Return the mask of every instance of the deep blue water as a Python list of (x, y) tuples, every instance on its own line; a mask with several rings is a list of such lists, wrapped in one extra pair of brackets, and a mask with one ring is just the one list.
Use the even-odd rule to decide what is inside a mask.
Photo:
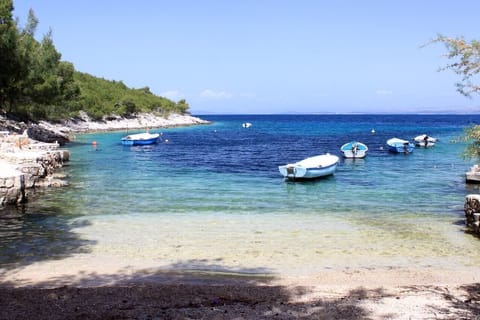
[[(480, 121), (480, 115), (205, 115), (200, 117), (213, 122), (209, 125), (151, 130), (163, 133), (163, 143), (151, 146), (126, 147), (119, 143), (126, 132), (99, 133), (79, 135), (67, 148), (71, 151), (71, 161), (64, 171), (68, 176), (70, 187), (49, 190), (24, 207), (22, 212), (5, 211), (0, 223), (0, 263), (59, 258), (83, 251), (96, 243), (84, 235), (80, 236), (75, 232), (105, 219), (112, 222), (137, 219), (163, 219), (165, 223), (190, 217), (195, 223), (214, 216), (223, 219), (229, 217), (238, 223), (238, 228), (248, 230), (248, 225), (241, 225), (246, 216), (267, 223), (280, 218), (291, 224), (294, 218), (300, 229), (309, 227), (313, 219), (335, 219), (358, 227), (357, 233), (372, 232), (372, 228), (401, 234), (411, 240), (424, 237), (418, 226), (426, 221), (448, 225), (457, 237), (468, 237), (455, 222), (463, 219), (463, 203), (465, 195), (477, 191), (475, 187), (466, 185), (463, 176), (473, 162), (461, 158), (464, 144), (456, 142), (465, 128)], [(342, 160), (334, 176), (309, 182), (287, 182), (280, 176), (277, 166), (327, 152), (341, 156), (339, 146), (352, 140), (362, 141), (370, 148), (365, 160)], [(386, 150), (385, 141), (393, 137), (409, 139), (425, 133), (440, 140), (434, 148), (418, 149), (408, 156), (391, 154)], [(245, 129), (240, 125), (244, 122), (252, 122), (252, 127)], [(97, 151), (91, 144), (97, 141)], [(453, 244), (451, 250), (459, 249)]]

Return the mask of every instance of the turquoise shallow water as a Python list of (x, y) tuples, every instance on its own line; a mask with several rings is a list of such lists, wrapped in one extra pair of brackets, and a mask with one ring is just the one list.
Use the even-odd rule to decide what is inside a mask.
[[(126, 147), (119, 143), (125, 132), (103, 133), (79, 135), (75, 143), (68, 146), (72, 159), (66, 171), (70, 184), (69, 188), (50, 190), (19, 212), (4, 212), (0, 228), (0, 263), (21, 262), (25, 263), (81, 255), (123, 261), (144, 261), (164, 267), (262, 272), (306, 273), (319, 269), (358, 267), (446, 266), (475, 265), (480, 262), (480, 240), (466, 233), (462, 224), (464, 196), (478, 190), (464, 183), (464, 173), (472, 164), (461, 157), (464, 144), (452, 142), (467, 126), (480, 120), (479, 116), (451, 115), (287, 115), (240, 116), (202, 116), (213, 123), (209, 125), (158, 130), (168, 142), (152, 146)], [(278, 174), (277, 166), (326, 152), (340, 155), (339, 146), (351, 140), (360, 140), (371, 148), (365, 160), (342, 160), (334, 176), (311, 182), (287, 182)], [(410, 139), (424, 132), (439, 139), (439, 143), (432, 149), (417, 149), (409, 156), (389, 154), (384, 142), (391, 137)], [(248, 130), (240, 126), (245, 120), (254, 124)], [(97, 151), (91, 144), (97, 142)]]

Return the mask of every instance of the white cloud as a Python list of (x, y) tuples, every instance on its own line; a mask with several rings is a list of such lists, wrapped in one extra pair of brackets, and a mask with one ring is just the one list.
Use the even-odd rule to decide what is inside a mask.
[(394, 94), (393, 93), (391, 90), (387, 90), (379, 89), (381, 90), (377, 90), (376, 93), (378, 95), (382, 95), (382, 96)]
[(170, 91), (165, 91), (159, 95), (169, 99), (174, 100), (179, 100), (183, 98), (184, 98), (184, 94), (177, 90), (168, 90)]
[(205, 89), (201, 94), (201, 97), (205, 98), (214, 99), (229, 99), (233, 97), (233, 94), (230, 93), (226, 91), (217, 91), (209, 89)]

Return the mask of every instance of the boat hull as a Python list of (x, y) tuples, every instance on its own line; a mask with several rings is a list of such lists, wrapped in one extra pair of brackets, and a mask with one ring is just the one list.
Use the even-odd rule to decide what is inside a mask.
[(358, 159), (365, 158), (367, 154), (368, 150), (368, 147), (364, 144), (360, 142), (353, 141), (343, 145), (341, 148), (341, 151), (344, 157), (344, 158), (353, 159)]
[(429, 148), (435, 146), (435, 144), (437, 141), (437, 139), (432, 137), (430, 137), (424, 134), (425, 135), (421, 135), (414, 138), (414, 142), (416, 147), (420, 147)]
[(127, 146), (144, 145), (149, 145), (157, 143), (160, 137), (160, 134), (140, 133), (142, 134), (135, 134), (127, 136), (121, 139), (122, 144)]
[(466, 172), (466, 182), (469, 183), (480, 183), (480, 167), (479, 165), (475, 165), (469, 170), (471, 171)]
[(415, 142), (415, 146), (418, 147), (429, 148), (435, 146), (435, 144), (436, 143), (432, 142), (427, 141), (426, 143), (423, 141), (420, 142), (416, 141)]
[(388, 150), (393, 153), (402, 153), (407, 154), (413, 152), (415, 147), (414, 144), (406, 140), (396, 138), (392, 138), (387, 141)]
[(336, 171), (339, 160), (337, 156), (327, 154), (319, 156), (308, 158), (296, 163), (284, 165), (278, 167), (279, 171), (283, 177), (291, 180), (314, 179), (331, 175)]

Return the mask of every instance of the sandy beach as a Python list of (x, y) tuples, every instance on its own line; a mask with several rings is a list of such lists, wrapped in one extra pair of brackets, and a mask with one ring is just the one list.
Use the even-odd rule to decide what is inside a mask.
[(8, 270), (2, 269), (0, 295), (0, 319), (230, 319), (476, 319), (480, 317), (480, 284), (477, 274), (470, 272), (419, 269), (326, 271), (313, 277), (289, 279), (280, 275), (254, 276), (222, 273), (218, 274), (196, 271), (173, 272), (153, 268), (139, 269), (128, 267), (121, 270), (107, 270), (111, 265), (97, 265), (98, 269), (77, 265), (77, 269), (61, 269), (64, 265), (59, 261), (36, 266), (19, 267)]
[(231, 273), (213, 273), (193, 270), (171, 271), (155, 268), (141, 269), (127, 265), (117, 270), (114, 265), (99, 261), (94, 265), (86, 265), (79, 261), (74, 265), (69, 265), (60, 260), (27, 266), (14, 266), (0, 270), (0, 319), (480, 319), (480, 282), (474, 268), (467, 270), (402, 269), (325, 271), (308, 277), (291, 278), (280, 275), (243, 275)]

